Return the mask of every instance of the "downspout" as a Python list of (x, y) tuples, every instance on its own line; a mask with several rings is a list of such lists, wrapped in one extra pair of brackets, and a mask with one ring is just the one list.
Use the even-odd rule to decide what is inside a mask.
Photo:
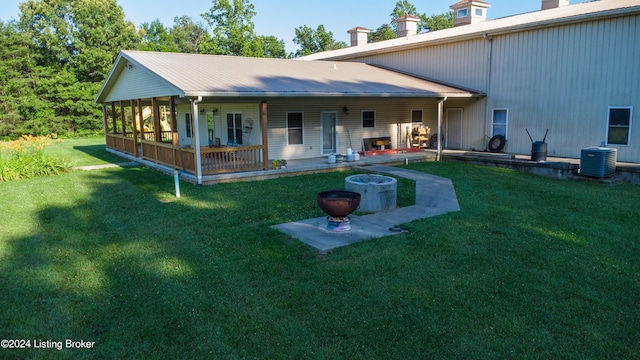
[(201, 166), (202, 162), (201, 155), (200, 143), (199, 130), (199, 116), (198, 103), (202, 102), (202, 96), (198, 96), (197, 100), (190, 99), (192, 105), (192, 109), (193, 119), (194, 123), (192, 132), (194, 137), (194, 146), (196, 158), (196, 169), (197, 184), (202, 186), (202, 171)]
[(442, 124), (443, 105), (444, 103), (447, 99), (446, 95), (438, 101), (437, 125), (438, 129), (437, 130), (437, 152), (436, 161), (441, 161), (442, 159)]

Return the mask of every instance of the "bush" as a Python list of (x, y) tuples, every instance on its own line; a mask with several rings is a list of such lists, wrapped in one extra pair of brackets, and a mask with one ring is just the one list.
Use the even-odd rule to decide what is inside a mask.
[(55, 135), (38, 136), (24, 135), (19, 139), (0, 143), (0, 181), (8, 181), (55, 175), (72, 170), (72, 166), (67, 160), (54, 156), (49, 156), (44, 154), (44, 148), (53, 143)]

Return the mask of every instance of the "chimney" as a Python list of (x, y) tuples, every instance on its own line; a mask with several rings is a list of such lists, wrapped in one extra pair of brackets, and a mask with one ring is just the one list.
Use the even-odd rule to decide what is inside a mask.
[(569, 0), (542, 0), (542, 3), (541, 10), (545, 10), (555, 8), (557, 8), (569, 5)]
[(454, 13), (454, 27), (486, 21), (487, 15), (487, 9), (492, 6), (487, 2), (476, 0), (463, 0), (450, 6)]
[(398, 38), (415, 35), (417, 34), (417, 26), (421, 19), (412, 15), (407, 14), (403, 16), (394, 20), (397, 24), (397, 36)]
[(354, 28), (347, 31), (350, 35), (351, 42), (351, 46), (360, 46), (368, 43), (368, 35), (370, 32), (370, 30), (366, 28), (357, 26), (359, 27)]

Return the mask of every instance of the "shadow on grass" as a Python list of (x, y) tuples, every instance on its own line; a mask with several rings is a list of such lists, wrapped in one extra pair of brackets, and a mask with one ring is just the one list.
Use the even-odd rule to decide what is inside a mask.
[[(602, 196), (589, 194), (590, 184), (577, 190), (560, 183), (494, 170), (445, 167), (436, 175), (452, 177), (460, 195), (462, 212), (410, 223), (410, 233), (363, 243), (321, 256), (300, 243), (272, 229), (269, 225), (323, 215), (315, 203), (315, 192), (341, 187), (348, 172), (201, 187), (184, 184), (181, 199), (174, 199), (172, 178), (144, 168), (113, 169), (69, 175), (71, 189), (39, 188), (42, 196), (60, 197), (35, 213), (31, 234), (7, 241), (2, 252), (0, 326), (5, 338), (62, 341), (95, 341), (94, 349), (49, 349), (3, 350), (3, 356), (22, 358), (84, 357), (91, 358), (357, 358), (589, 357), (633, 358), (638, 352), (637, 299), (640, 295), (636, 259), (640, 252), (637, 243), (637, 230), (620, 228), (623, 239), (601, 239), (616, 217), (601, 221), (573, 219), (580, 206), (609, 205), (607, 195), (617, 204), (626, 192), (617, 189)], [(533, 192), (522, 193), (523, 186), (541, 193), (538, 199), (528, 199)], [(633, 212), (621, 224), (636, 218)], [(560, 199), (564, 207), (551, 205)]]
[(101, 144), (99, 145), (73, 146), (73, 149), (82, 152), (87, 155), (94, 158), (105, 162), (114, 163), (121, 163), (127, 161), (121, 157), (109, 152), (105, 150), (105, 144)]

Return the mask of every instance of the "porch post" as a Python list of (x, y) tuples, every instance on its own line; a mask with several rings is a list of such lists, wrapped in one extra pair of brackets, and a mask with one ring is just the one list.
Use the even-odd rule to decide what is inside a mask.
[(199, 114), (198, 103), (202, 101), (202, 96), (198, 96), (197, 100), (191, 100), (192, 104), (192, 116), (193, 122), (192, 135), (194, 143), (194, 147), (196, 159), (196, 169), (195, 169), (197, 180), (197, 184), (200, 185), (202, 184), (202, 163), (200, 143), (199, 122)]
[(153, 121), (154, 125), (154, 132), (155, 142), (160, 142), (162, 141), (161, 134), (160, 117), (159, 112), (159, 107), (158, 102), (156, 97), (153, 97), (152, 100)]
[(126, 126), (125, 113), (124, 108), (123, 101), (119, 101), (120, 109), (120, 114), (122, 129), (122, 135), (125, 136), (126, 136)]
[(143, 112), (142, 99), (138, 99), (137, 102), (138, 106), (139, 122), (139, 129), (141, 136), (141, 140), (145, 140), (145, 136), (144, 123)]
[(105, 133), (105, 138), (108, 133), (108, 114), (107, 105), (103, 103), (102, 105), (103, 119), (103, 126)]
[(437, 152), (436, 161), (441, 161), (442, 155), (442, 118), (444, 103), (447, 99), (447, 97), (443, 97), (438, 100), (437, 126), (438, 127), (437, 132)]
[(170, 106), (172, 137), (172, 143), (174, 147), (178, 147), (178, 135), (177, 118), (176, 109), (175, 96), (171, 96), (170, 99)]
[(115, 108), (115, 104), (113, 101), (111, 104), (111, 113), (113, 129), (113, 133), (116, 134), (117, 128), (117, 116)]
[(260, 119), (262, 136), (263, 158), (263, 170), (268, 170), (268, 127), (267, 129), (268, 120), (267, 101), (262, 101), (260, 105)]
[(130, 104), (132, 117), (132, 126), (134, 145), (134, 153), (135, 157), (139, 157), (140, 156), (139, 151), (138, 132), (138, 128), (136, 125), (136, 105), (137, 105), (135, 100), (130, 100)]

